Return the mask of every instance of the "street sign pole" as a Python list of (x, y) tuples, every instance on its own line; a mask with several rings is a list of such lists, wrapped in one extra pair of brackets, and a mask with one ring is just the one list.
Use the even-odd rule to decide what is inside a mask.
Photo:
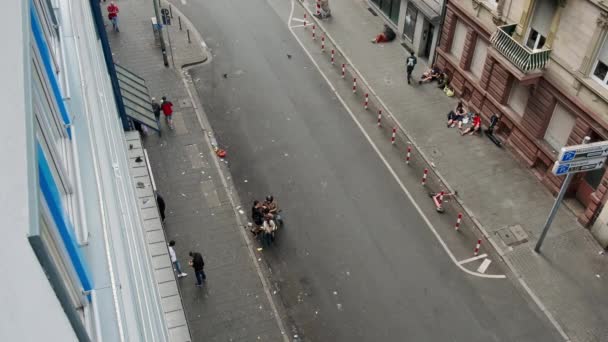
[[(564, 196), (567, 190), (574, 175), (574, 173), (568, 173), (562, 185), (559, 193), (556, 199), (548, 217), (541, 234), (534, 249), (535, 253), (540, 253), (540, 249), (550, 227), (559, 207)], [(582, 144), (587, 144), (591, 138), (586, 136), (583, 140)]]

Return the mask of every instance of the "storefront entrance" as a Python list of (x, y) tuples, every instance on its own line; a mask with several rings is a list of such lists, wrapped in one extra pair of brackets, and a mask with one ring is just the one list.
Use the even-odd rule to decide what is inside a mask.
[(401, 2), (401, 0), (370, 0), (375, 4), (376, 4), (385, 15), (395, 24), (397, 24), (399, 18), (399, 14)]

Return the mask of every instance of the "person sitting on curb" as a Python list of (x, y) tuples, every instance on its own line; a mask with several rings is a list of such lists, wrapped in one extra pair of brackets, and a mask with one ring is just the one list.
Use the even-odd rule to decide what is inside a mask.
[(376, 37), (376, 38), (371, 41), (374, 44), (393, 41), (396, 37), (396, 35), (394, 31), (386, 24), (384, 24), (384, 31), (377, 36)]
[(419, 84), (420, 84), (437, 80), (441, 73), (441, 69), (438, 68), (433, 65), (430, 69), (423, 73), (420, 80), (419, 79)]
[(450, 111), (447, 116), (448, 120), (447, 122), (447, 126), (448, 128), (452, 128), (457, 124), (459, 129), (462, 128), (462, 121), (465, 115), (466, 111), (462, 102), (463, 101), (459, 101), (454, 109), (455, 110)]
[(440, 73), (441, 74), (437, 77), (438, 87), (439, 89), (443, 89), (447, 86), (448, 86), (450, 79), (449, 75), (446, 70)]
[(479, 133), (479, 132), (481, 128), (481, 118), (479, 114), (478, 113), (474, 113), (472, 124), (467, 128), (463, 131), (462, 129), (460, 132), (461, 136), (466, 134), (471, 135), (475, 133)]
[(262, 240), (262, 244), (269, 246), (274, 239), (274, 234), (277, 229), (277, 227), (274, 221), (271, 216), (272, 215), (266, 215), (264, 219), (263, 225), (262, 227), (263, 233)]

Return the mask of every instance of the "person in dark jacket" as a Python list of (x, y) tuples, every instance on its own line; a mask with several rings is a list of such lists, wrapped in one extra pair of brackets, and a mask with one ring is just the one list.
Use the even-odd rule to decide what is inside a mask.
[(151, 104), (154, 115), (157, 123), (160, 128), (160, 123), (161, 107), (154, 97), (151, 100)]
[(196, 285), (197, 287), (201, 287), (204, 280), (205, 281), (206, 280), (206, 276), (204, 272), (204, 262), (203, 258), (201, 254), (197, 252), (189, 252), (189, 254), (192, 258), (190, 262), (189, 261), (190, 266), (192, 266), (194, 270), (197, 282)]
[(263, 205), (258, 200), (254, 200), (252, 208), (251, 217), (254, 225), (251, 230), (251, 231), (254, 235), (258, 234), (260, 230), (264, 220)]
[(162, 222), (166, 221), (165, 220), (165, 209), (166, 207), (165, 202), (162, 196), (157, 192), (156, 195), (156, 199), (158, 207)]

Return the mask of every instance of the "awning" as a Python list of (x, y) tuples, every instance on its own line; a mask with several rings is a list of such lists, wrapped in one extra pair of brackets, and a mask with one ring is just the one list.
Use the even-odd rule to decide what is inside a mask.
[(115, 64), (115, 67), (125, 110), (127, 116), (133, 120), (145, 125), (152, 129), (159, 131), (160, 129), (154, 115), (148, 90), (145, 84), (145, 80), (120, 65)]
[(438, 12), (441, 10), (439, 6), (434, 6), (428, 3), (423, 0), (409, 0), (426, 18), (430, 23), (434, 25), (438, 25), (440, 21), (441, 14)]

